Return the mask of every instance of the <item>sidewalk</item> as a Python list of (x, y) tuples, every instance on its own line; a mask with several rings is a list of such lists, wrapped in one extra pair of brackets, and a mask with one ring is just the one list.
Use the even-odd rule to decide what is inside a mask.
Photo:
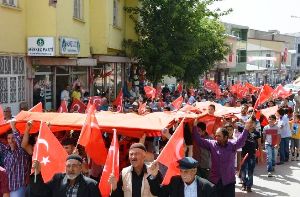
[(251, 194), (246, 192), (241, 191), (241, 184), (236, 183), (236, 197), (241, 197), (245, 196), (250, 197), (273, 196), (280, 197), (286, 196), (295, 197), (300, 197), (300, 161), (291, 161), (281, 165), (276, 165), (274, 174), (273, 172), (274, 177), (267, 177), (266, 165), (260, 164), (256, 166), (254, 174), (254, 183)]

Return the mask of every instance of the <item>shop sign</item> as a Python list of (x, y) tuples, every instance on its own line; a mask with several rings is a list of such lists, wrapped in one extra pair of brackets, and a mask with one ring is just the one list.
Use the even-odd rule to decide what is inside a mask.
[(54, 38), (52, 37), (28, 37), (27, 44), (27, 52), (28, 56), (53, 56), (55, 55), (55, 51)]
[(80, 41), (77, 39), (65, 37), (60, 37), (60, 53), (64, 55), (78, 55), (80, 52)]

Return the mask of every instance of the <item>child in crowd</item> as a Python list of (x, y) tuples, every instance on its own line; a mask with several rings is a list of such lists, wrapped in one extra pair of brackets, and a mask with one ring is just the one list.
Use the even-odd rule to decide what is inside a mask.
[(300, 160), (299, 155), (299, 150), (300, 134), (299, 129), (300, 131), (300, 115), (298, 114), (294, 116), (294, 121), (290, 124), (292, 133), (291, 141), (291, 145), (292, 161), (298, 161)]
[(277, 147), (279, 142), (280, 137), (279, 134), (279, 128), (276, 124), (276, 116), (274, 115), (272, 115), (268, 118), (269, 124), (264, 127), (263, 132), (263, 136), (265, 144), (265, 148), (267, 153), (267, 165), (268, 177), (272, 177), (273, 176), (272, 173), (274, 171), (275, 161), (275, 147)]

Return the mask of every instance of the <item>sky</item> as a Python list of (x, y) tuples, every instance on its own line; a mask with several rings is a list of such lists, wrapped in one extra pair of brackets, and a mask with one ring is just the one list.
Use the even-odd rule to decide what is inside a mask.
[[(251, 29), (261, 30), (265, 31), (272, 30), (278, 30), (282, 33), (293, 33), (300, 32), (300, 0), (223, 0), (214, 3), (211, 8), (219, 8), (222, 10), (226, 10), (231, 7), (233, 10), (229, 15), (221, 17), (221, 21), (235, 24), (247, 26)], [(297, 17), (290, 17), (295, 16)]]

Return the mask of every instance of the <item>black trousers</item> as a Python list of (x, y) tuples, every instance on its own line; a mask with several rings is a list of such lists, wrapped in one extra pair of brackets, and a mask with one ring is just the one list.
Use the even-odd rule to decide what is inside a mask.
[(217, 193), (217, 197), (235, 197), (235, 183), (231, 183), (226, 185), (223, 185), (221, 179), (216, 186)]

